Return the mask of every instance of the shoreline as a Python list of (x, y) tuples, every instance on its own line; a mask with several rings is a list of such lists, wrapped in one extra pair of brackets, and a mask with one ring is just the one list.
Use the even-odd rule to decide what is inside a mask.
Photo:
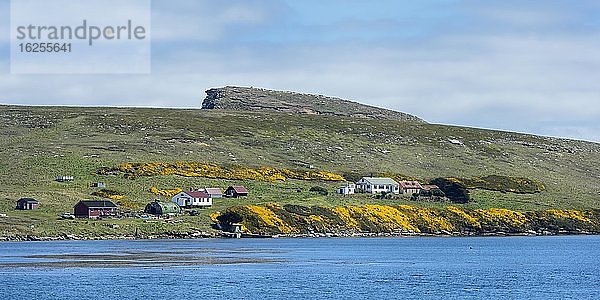
[(44, 237), (28, 235), (20, 236), (6, 236), (0, 237), (0, 243), (13, 242), (36, 242), (59, 241), (91, 241), (110, 240), (114, 241), (129, 240), (177, 240), (222, 239), (270, 239), (327, 238), (399, 238), (422, 237), (438, 237), (442, 238), (465, 237), (514, 237), (525, 236), (529, 237), (544, 236), (566, 236), (589, 235), (600, 235), (600, 232), (574, 231), (560, 230), (558, 231), (549, 231), (537, 232), (533, 231), (523, 232), (501, 232), (503, 231), (478, 233), (472, 232), (448, 232), (426, 233), (412, 233), (408, 232), (396, 233), (315, 233), (281, 234), (268, 235), (246, 234), (236, 235), (235, 233), (223, 232), (196, 232), (188, 234), (161, 234), (142, 236), (108, 236), (82, 237), (74, 235), (66, 235), (54, 237)]

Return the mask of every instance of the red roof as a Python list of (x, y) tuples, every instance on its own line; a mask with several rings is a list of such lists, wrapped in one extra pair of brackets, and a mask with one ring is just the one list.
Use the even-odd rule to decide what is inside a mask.
[(422, 189), (425, 190), (431, 190), (438, 189), (440, 188), (436, 185), (422, 185)]
[(401, 180), (400, 185), (403, 189), (422, 189), (422, 187), (419, 182), (415, 181), (402, 181)]
[(241, 194), (247, 194), (248, 192), (248, 190), (243, 186), (232, 186), (232, 187), (235, 191), (236, 193)]
[(193, 198), (209, 198), (209, 194), (207, 192), (203, 191), (186, 191), (188, 192), (184, 192)]

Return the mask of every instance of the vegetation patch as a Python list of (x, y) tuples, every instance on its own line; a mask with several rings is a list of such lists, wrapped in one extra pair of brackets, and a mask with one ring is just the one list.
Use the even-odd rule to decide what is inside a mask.
[(385, 177), (390, 178), (398, 182), (403, 181), (417, 181), (422, 183), (426, 182), (415, 177), (399, 173), (389, 172), (348, 172), (343, 174), (343, 177), (350, 181), (355, 182), (359, 180), (364, 176), (381, 177)]
[(163, 196), (167, 198), (171, 198), (173, 197), (182, 191), (184, 191), (180, 188), (168, 189), (159, 189), (156, 187), (151, 187), (150, 190), (150, 192), (158, 196)]
[(245, 206), (238, 206), (227, 209), (226, 213), (221, 216), (217, 217), (217, 219), (225, 224), (242, 222), (245, 228), (250, 232), (273, 233), (275, 232), (280, 233), (291, 233), (299, 231), (287, 222), (285, 222), (269, 208), (276, 208), (276, 205), (259, 206), (255, 205), (247, 205)]
[(482, 177), (462, 178), (457, 180), (462, 183), (468, 188), (473, 189), (481, 189), (504, 192), (527, 194), (539, 193), (544, 191), (545, 187), (543, 183), (528, 178), (503, 176), (499, 175), (487, 175), (489, 176)]
[(116, 204), (120, 206), (122, 209), (135, 210), (140, 208), (140, 207), (139, 203), (128, 199), (125, 199), (118, 201)]
[(115, 200), (120, 200), (126, 197), (121, 193), (121, 192), (113, 190), (107, 189), (103, 189), (94, 192), (90, 194), (98, 197), (105, 198)]
[(440, 190), (444, 193), (449, 200), (456, 203), (465, 203), (469, 202), (470, 198), (469, 190), (467, 188), (462, 182), (453, 178), (437, 178), (433, 180), (432, 179), (431, 184), (438, 186)]
[(164, 163), (157, 162), (155, 163), (126, 163), (120, 164), (116, 167), (102, 167), (96, 172), (101, 175), (112, 175), (122, 173), (125, 178), (135, 178), (141, 176), (153, 176), (176, 175), (188, 177), (199, 177), (238, 180), (283, 181), (287, 179), (312, 180), (335, 181), (345, 181), (344, 177), (340, 175), (324, 171), (307, 171), (268, 167), (252, 168), (240, 166), (223, 166), (198, 162), (186, 162)]
[(361, 206), (349, 205), (330, 208), (318, 206), (309, 207), (296, 205), (281, 205), (271, 203), (264, 205), (250, 205), (230, 207), (222, 214), (217, 214), (211, 219), (225, 226), (232, 223), (241, 223), (247, 232), (262, 234), (279, 234), (320, 232), (325, 233), (350, 233), (354, 232), (387, 233), (399, 232), (414, 233), (425, 233), (456, 232), (464, 234), (507, 233), (550, 232), (554, 233), (569, 232), (600, 232), (600, 214), (596, 211), (553, 210), (529, 212), (522, 212), (498, 208), (469, 210), (453, 206), (445, 208), (431, 208), (406, 205), (393, 206), (389, 205), (367, 205)]
[(309, 191), (315, 193), (325, 196), (329, 195), (328, 194), (328, 189), (320, 186), (312, 186)]

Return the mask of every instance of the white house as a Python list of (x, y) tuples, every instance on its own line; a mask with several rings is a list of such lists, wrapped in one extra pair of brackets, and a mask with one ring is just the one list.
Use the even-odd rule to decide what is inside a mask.
[(338, 194), (347, 195), (355, 194), (356, 185), (353, 183), (349, 183), (340, 187), (337, 191)]
[(409, 195), (418, 194), (423, 188), (419, 182), (415, 181), (401, 181), (400, 183), (401, 189), (400, 193), (407, 195)]
[(390, 178), (380, 177), (362, 177), (356, 184), (356, 188), (362, 189), (365, 193), (376, 194), (382, 193), (382, 192), (398, 194), (400, 193), (399, 187), (399, 183)]
[(181, 207), (189, 207), (187, 208), (196, 207), (208, 207), (212, 206), (212, 199), (209, 194), (205, 191), (182, 191), (174, 196), (171, 201), (177, 203)]

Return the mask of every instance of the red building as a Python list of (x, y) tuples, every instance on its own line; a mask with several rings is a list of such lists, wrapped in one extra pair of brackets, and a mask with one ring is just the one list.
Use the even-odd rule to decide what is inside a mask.
[(79, 218), (98, 218), (110, 216), (115, 216), (117, 212), (117, 206), (113, 202), (105, 200), (97, 200), (99, 201), (91, 200), (84, 200), (77, 203), (74, 207), (74, 215)]

